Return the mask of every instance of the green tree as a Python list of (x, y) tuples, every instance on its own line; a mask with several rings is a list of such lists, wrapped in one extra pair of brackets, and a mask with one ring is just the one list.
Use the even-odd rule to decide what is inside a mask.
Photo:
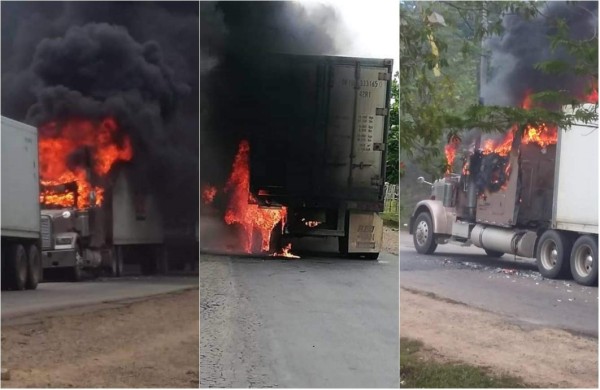
[(390, 115), (390, 127), (386, 146), (387, 150), (386, 167), (386, 181), (398, 184), (400, 175), (399, 148), (399, 112), (398, 108), (399, 104), (399, 90), (398, 73), (396, 73), (392, 82), (392, 88), (391, 92), (392, 100)]
[[(526, 110), (516, 107), (480, 106), (477, 100), (477, 67), (481, 53), (481, 38), (502, 33), (502, 18), (507, 14), (518, 14), (526, 18), (545, 16), (540, 12), (541, 2), (500, 2), (486, 1), (474, 2), (458, 1), (454, 2), (401, 2), (400, 33), (400, 128), (399, 139), (401, 158), (414, 160), (424, 167), (439, 171), (445, 166), (442, 152), (445, 141), (454, 134), (466, 129), (477, 128), (484, 132), (498, 131), (503, 132), (513, 124), (554, 123), (562, 127), (569, 127), (576, 120), (590, 121), (597, 119), (595, 112), (586, 110), (579, 106), (573, 113), (568, 114), (537, 108)], [(571, 72), (597, 80), (597, 35), (585, 41), (572, 41), (565, 23), (558, 20), (556, 28), (557, 33), (552, 38), (552, 47), (566, 49), (576, 60), (573, 65), (557, 60), (540, 63), (538, 69), (548, 72)], [(577, 97), (566, 96), (559, 91), (546, 91), (533, 95), (534, 100), (551, 100), (558, 104), (579, 104)]]

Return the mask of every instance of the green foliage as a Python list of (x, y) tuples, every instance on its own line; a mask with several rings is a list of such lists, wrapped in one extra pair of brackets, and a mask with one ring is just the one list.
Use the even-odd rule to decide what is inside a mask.
[[(446, 168), (443, 147), (449, 137), (464, 130), (477, 128), (484, 132), (504, 132), (514, 124), (554, 123), (563, 128), (568, 128), (576, 121), (588, 122), (597, 119), (596, 113), (581, 107), (582, 97), (569, 96), (562, 91), (545, 91), (533, 95), (532, 100), (551, 102), (556, 106), (570, 104), (575, 105), (575, 110), (569, 113), (555, 112), (539, 108), (528, 110), (514, 107), (478, 106), (478, 69), (481, 53), (481, 39), (487, 36), (502, 33), (502, 17), (507, 14), (516, 14), (529, 19), (540, 16), (541, 2), (447, 1), (430, 1), (426, 2), (400, 2), (400, 62), (399, 81), (401, 86), (399, 95), (400, 125), (399, 143), (402, 161), (413, 160), (427, 170), (441, 172)], [(569, 63), (554, 59), (538, 64), (537, 69), (550, 73), (570, 72), (590, 78), (595, 82), (598, 77), (598, 52), (597, 37), (577, 41), (570, 39), (567, 24), (560, 20), (556, 22), (556, 34), (551, 37), (551, 45), (554, 49), (568, 52), (576, 60)], [(440, 23), (429, 17), (435, 13), (442, 16), (445, 23)]]
[(392, 101), (390, 115), (390, 127), (386, 146), (387, 150), (386, 159), (386, 181), (397, 184), (399, 183), (400, 172), (399, 155), (399, 112), (398, 108), (399, 102), (399, 92), (398, 73), (396, 73), (392, 82), (392, 89), (391, 93), (392, 97)]
[(484, 369), (464, 364), (454, 363), (441, 363), (430, 360), (425, 360), (419, 356), (419, 351), (423, 349), (423, 344), (419, 341), (406, 338), (400, 338), (400, 369), (401, 387), (410, 388), (518, 388), (529, 387), (518, 378), (505, 375), (499, 376), (491, 374)]

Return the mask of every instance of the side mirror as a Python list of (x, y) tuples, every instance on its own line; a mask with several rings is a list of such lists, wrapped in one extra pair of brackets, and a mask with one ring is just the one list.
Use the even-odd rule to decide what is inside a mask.
[(418, 183), (421, 184), (426, 183), (424, 184), (432, 185), (432, 183), (425, 181), (424, 177), (420, 176), (422, 177), (418, 177), (417, 180)]

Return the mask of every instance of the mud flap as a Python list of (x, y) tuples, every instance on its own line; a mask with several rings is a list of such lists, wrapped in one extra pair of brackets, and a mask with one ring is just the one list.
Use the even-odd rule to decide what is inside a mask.
[(348, 236), (348, 253), (377, 253), (381, 251), (383, 235), (383, 221), (378, 213), (369, 212), (349, 211)]

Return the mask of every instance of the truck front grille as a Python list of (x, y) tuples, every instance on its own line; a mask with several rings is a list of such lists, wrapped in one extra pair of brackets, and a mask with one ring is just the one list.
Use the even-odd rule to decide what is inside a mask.
[(41, 216), (41, 242), (42, 250), (52, 249), (52, 244), (51, 223), (51, 218), (48, 216)]

